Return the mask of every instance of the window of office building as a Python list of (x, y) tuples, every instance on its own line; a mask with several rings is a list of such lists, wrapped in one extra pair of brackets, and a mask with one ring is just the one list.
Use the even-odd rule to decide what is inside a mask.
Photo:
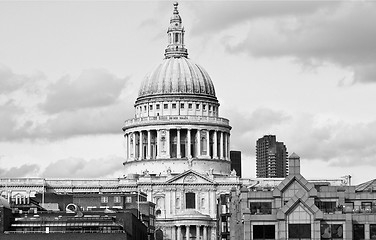
[(200, 104), (196, 104), (196, 109), (200, 109)]
[(132, 201), (132, 197), (131, 196), (127, 196), (125, 200), (126, 203), (131, 203)]
[(184, 103), (181, 103), (180, 106), (181, 109), (184, 109), (185, 106)]
[(325, 224), (321, 224), (320, 230), (321, 232), (321, 239), (343, 239), (343, 228), (342, 224), (327, 224), (323, 223)]
[(159, 110), (160, 109), (160, 105), (158, 104), (156, 104), (156, 109)]
[(192, 109), (192, 103), (189, 103), (188, 106), (189, 109)]
[(253, 239), (256, 240), (271, 239), (275, 239), (275, 225), (254, 225), (253, 228)]
[(365, 238), (364, 225), (365, 224), (354, 224), (353, 227), (353, 240), (363, 240)]
[(311, 224), (289, 224), (288, 227), (288, 235), (290, 240), (296, 240), (307, 239), (311, 239)]
[(186, 209), (195, 209), (195, 193), (194, 193), (188, 192), (190, 193), (186, 193)]
[(164, 109), (168, 109), (168, 104), (164, 104)]
[(372, 210), (372, 202), (361, 202), (361, 209), (366, 212), (371, 212)]
[(272, 212), (272, 203), (270, 202), (250, 202), (250, 206), (251, 214), (271, 214)]
[(370, 239), (376, 239), (376, 224), (370, 224)]
[(151, 110), (153, 110), (153, 105), (150, 105), (149, 108)]
[(172, 106), (173, 109), (176, 109), (176, 103), (173, 103)]
[(315, 204), (322, 212), (327, 213), (333, 213), (335, 211), (336, 205), (337, 205), (335, 201), (315, 201)]

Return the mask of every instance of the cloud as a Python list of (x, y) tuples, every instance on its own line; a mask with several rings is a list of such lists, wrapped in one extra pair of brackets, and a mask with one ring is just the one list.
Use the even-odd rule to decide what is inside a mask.
[(269, 109), (257, 109), (249, 115), (245, 115), (235, 110), (231, 110), (231, 124), (233, 128), (231, 132), (231, 148), (235, 150), (240, 150), (244, 156), (255, 155), (255, 147), (257, 139), (269, 134), (277, 136), (277, 140), (285, 143), (289, 153), (296, 152), (302, 159), (302, 161), (309, 161), (318, 160), (325, 161), (332, 165), (337, 166), (349, 167), (356, 161), (356, 165), (374, 165), (376, 153), (376, 121), (350, 123), (348, 122), (335, 120), (305, 113), (290, 113)]
[(85, 108), (93, 108), (110, 105), (116, 102), (128, 79), (123, 79), (115, 77), (114, 75), (103, 69), (91, 69), (83, 71), (77, 79), (73, 79), (69, 76), (62, 77), (59, 81), (49, 87), (47, 96), (45, 102), (40, 105), (41, 109), (50, 114), (57, 113), (64, 111), (72, 111)]
[(111, 157), (87, 160), (79, 158), (68, 158), (59, 160), (48, 165), (41, 175), (44, 177), (63, 178), (91, 178), (111, 176), (115, 174), (121, 175), (122, 167), (122, 163), (126, 160), (122, 158), (114, 156), (109, 156)]
[(357, 165), (373, 165), (375, 160), (376, 150), (376, 121), (361, 123), (348, 123), (340, 121), (327, 120), (322, 122), (317, 120), (313, 115), (304, 114), (295, 118), (292, 126), (289, 127), (289, 132), (285, 135), (288, 142), (293, 143), (293, 151), (298, 153), (303, 159), (312, 160), (321, 160), (326, 161), (333, 165), (347, 167), (353, 165), (355, 160)]
[(196, 20), (190, 34), (198, 36), (205, 34), (217, 33), (233, 26), (246, 22), (257, 19), (273, 18), (277, 17), (310, 15), (323, 10), (329, 11), (337, 7), (341, 3), (334, 1), (256, 1), (239, 1), (233, 2), (220, 1), (216, 2), (198, 2), (200, 3), (190, 2), (189, 6), (190, 6), (196, 15)]
[(9, 68), (4, 65), (0, 64), (0, 94), (7, 94), (14, 91), (18, 89), (25, 84), (26, 80), (27, 80), (24, 76), (16, 74)]
[(18, 138), (22, 136), (22, 130), (18, 120), (20, 116), (24, 113), (23, 109), (16, 105), (14, 101), (10, 100), (5, 103), (1, 105), (0, 106), (0, 117), (1, 121), (0, 128), (0, 140), (6, 140)]
[(231, 132), (232, 135), (231, 139), (231, 143), (234, 148), (243, 150), (243, 152), (249, 153), (249, 148), (255, 145), (255, 142), (252, 142), (252, 140), (261, 137), (266, 134), (273, 134), (272, 129), (276, 128), (276, 127), (289, 121), (291, 117), (284, 112), (265, 108), (255, 109), (250, 115), (245, 115), (244, 112), (240, 112), (236, 110), (230, 110), (225, 114), (231, 116), (231, 121), (230, 123), (233, 128)]
[(376, 57), (376, 52), (371, 50), (376, 48), (376, 30), (373, 23), (376, 22), (376, 4), (373, 2), (351, 2), (353, 3), (342, 4), (334, 11), (320, 11), (315, 14), (304, 16), (289, 18), (272, 17), (265, 21), (258, 22), (262, 27), (250, 27), (247, 37), (242, 41), (235, 43), (226, 42), (226, 47), (229, 52), (234, 53), (242, 53), (244, 52), (256, 57), (265, 57), (269, 58), (284, 57), (291, 57), (305, 63), (321, 63), (330, 62), (354, 71), (356, 82), (376, 82), (375, 73), (376, 64), (374, 60)]
[(131, 116), (133, 116), (133, 110), (132, 105), (128, 102), (122, 102), (109, 106), (96, 108), (94, 109), (83, 109), (79, 111), (67, 112), (62, 112), (50, 118), (45, 122), (30, 130), (28, 137), (33, 138), (58, 139), (62, 139), (80, 135), (103, 134), (108, 134), (115, 133), (121, 134), (122, 132), (121, 128), (124, 121)]
[(24, 164), (19, 167), (13, 167), (7, 170), (5, 169), (0, 168), (0, 176), (4, 178), (23, 177), (35, 177), (38, 172), (40, 168), (37, 164)]
[[(127, 78), (117, 78), (106, 70), (100, 69), (84, 70), (77, 79), (73, 79), (69, 76), (63, 77), (56, 83), (49, 83), (43, 74), (39, 73), (31, 75), (17, 75), (16, 79), (22, 79), (23, 83), (16, 86), (7, 85), (9, 90), (11, 88), (13, 92), (4, 92), (4, 98), (0, 100), (0, 117), (1, 121), (0, 130), (0, 141), (16, 141), (28, 139), (34, 140), (41, 139), (57, 140), (82, 135), (121, 133), (122, 124), (124, 120), (129, 118), (134, 115), (133, 111), (134, 91)], [(11, 76), (3, 79), (13, 79), (16, 75), (9, 68), (0, 66), (0, 76)]]

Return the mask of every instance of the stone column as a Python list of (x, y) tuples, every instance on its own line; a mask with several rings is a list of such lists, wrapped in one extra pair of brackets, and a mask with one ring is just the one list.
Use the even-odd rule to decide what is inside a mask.
[(207, 140), (206, 145), (207, 143), (207, 153), (206, 155), (209, 159), (210, 157), (210, 132), (211, 131), (207, 130), (207, 137), (206, 135)]
[(218, 147), (217, 144), (218, 146), (217, 141), (217, 130), (215, 130), (213, 136), (213, 159), (218, 159), (218, 155), (217, 148)]
[(223, 154), (223, 132), (220, 132), (220, 158), (221, 160), (224, 159)]
[(200, 129), (197, 129), (196, 137), (197, 145), (197, 157), (200, 157), (201, 155), (201, 133)]
[(189, 240), (189, 237), (190, 225), (186, 225), (186, 240)]
[(207, 232), (208, 228), (207, 230), (208, 226), (203, 226), (203, 240), (207, 240)]
[(171, 143), (170, 138), (170, 131), (168, 128), (166, 131), (166, 151), (167, 155), (166, 153), (166, 158), (170, 158), (170, 153), (171, 155), (170, 151), (170, 147)]
[(160, 158), (161, 146), (161, 142), (160, 140), (161, 136), (160, 129), (158, 129), (157, 132), (157, 137), (156, 142), (157, 148), (156, 157), (157, 159)]
[(176, 228), (177, 227), (173, 226), (171, 228), (172, 232), (171, 230), (171, 238), (172, 240), (176, 239)]
[(125, 144), (124, 142), (125, 148), (125, 156), (127, 162), (128, 159), (128, 135), (126, 134), (124, 134), (124, 138)]
[(127, 157), (128, 161), (130, 160), (131, 156), (131, 149), (130, 142), (131, 136), (129, 132), (127, 135)]
[(177, 158), (181, 158), (181, 150), (180, 141), (181, 143), (180, 138), (180, 129), (177, 129)]
[(177, 232), (177, 240), (181, 240), (182, 238), (181, 230), (181, 226), (179, 225), (180, 226), (176, 226), (178, 227)]
[(223, 139), (224, 143), (224, 159), (227, 160), (228, 159), (227, 150), (227, 133), (225, 132), (223, 133), (224, 141)]
[(187, 149), (187, 157), (190, 158), (192, 157), (191, 150), (191, 129), (187, 129), (187, 146), (188, 144)]
[(136, 160), (136, 136), (135, 132), (132, 133), (133, 139), (133, 159)]
[(143, 140), (142, 131), (139, 131), (139, 155), (138, 159), (141, 160), (143, 157)]
[(196, 225), (196, 240), (199, 240), (200, 238), (200, 225)]
[(228, 143), (227, 148), (228, 149), (227, 152), (228, 155), (226, 156), (228, 156), (227, 159), (230, 160), (230, 133), (227, 133), (227, 145)]
[(149, 129), (147, 132), (147, 159), (151, 159), (151, 133)]

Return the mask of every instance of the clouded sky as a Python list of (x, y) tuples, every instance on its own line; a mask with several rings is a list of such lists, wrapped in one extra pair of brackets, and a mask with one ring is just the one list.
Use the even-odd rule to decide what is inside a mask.
[[(356, 184), (375, 178), (376, 166), (376, 50), (376, 2), (370, 1), (197, 1), (181, 1), (179, 7), (186, 33), (185, 43), (191, 59), (204, 67), (212, 77), (220, 104), (220, 115), (229, 119), (232, 127), (231, 150), (242, 150), (244, 177), (255, 177), (255, 141), (266, 134), (276, 134), (278, 140), (286, 143), (289, 153), (296, 152), (301, 158), (302, 172), (308, 179), (321, 178), (337, 178), (350, 174)], [(125, 120), (133, 117), (133, 106), (142, 78), (161, 62), (167, 42), (166, 32), (173, 7), (171, 1), (15, 1), (0, 1), (0, 177), (122, 177), (122, 163), (124, 159), (124, 145), (121, 127)]]

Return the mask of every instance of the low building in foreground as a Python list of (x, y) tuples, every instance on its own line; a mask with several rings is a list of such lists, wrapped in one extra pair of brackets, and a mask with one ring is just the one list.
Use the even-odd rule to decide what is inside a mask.
[(285, 178), (278, 184), (261, 187), (257, 185), (253, 186), (244, 186), (240, 189), (232, 188), (231, 201), (231, 239), (324, 239), (342, 239), (347, 240), (376, 239), (376, 185), (374, 180), (357, 186), (339, 185), (332, 185), (327, 181), (307, 181), (300, 173), (300, 157), (293, 153), (289, 159), (289, 176)]

